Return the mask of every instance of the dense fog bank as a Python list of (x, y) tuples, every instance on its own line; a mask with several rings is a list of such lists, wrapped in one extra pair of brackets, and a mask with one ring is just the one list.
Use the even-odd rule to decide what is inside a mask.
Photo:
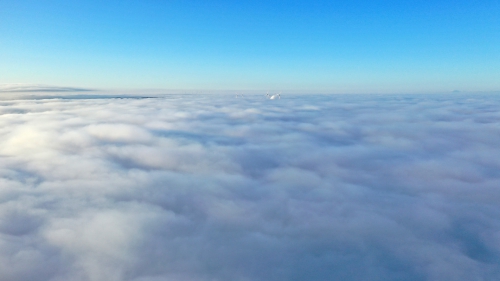
[(259, 96), (236, 98), (229, 96), (172, 96), (158, 98), (0, 100), (0, 280), (52, 281), (121, 280), (145, 281), (180, 280), (487, 280), (500, 279), (500, 95), (422, 95), (284, 96), (279, 100), (268, 100)]

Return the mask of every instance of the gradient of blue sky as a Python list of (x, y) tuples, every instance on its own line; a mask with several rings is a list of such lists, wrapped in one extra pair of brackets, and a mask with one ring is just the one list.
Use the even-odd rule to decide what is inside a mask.
[(235, 89), (276, 89), (319, 92), (434, 92), (455, 90), (472, 91), (500, 91), (500, 0), (472, 1), (359, 1), (122, 1), (51, 1), (1, 0), (0, 5), (0, 83), (29, 83), (96, 88)]

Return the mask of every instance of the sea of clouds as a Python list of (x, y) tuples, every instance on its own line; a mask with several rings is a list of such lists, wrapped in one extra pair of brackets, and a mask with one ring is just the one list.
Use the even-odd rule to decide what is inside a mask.
[(124, 98), (32, 99), (0, 101), (0, 281), (105, 281), (306, 280), (500, 280), (500, 95), (445, 95), (379, 95), (285, 96), (280, 100), (267, 100), (261, 96), (235, 98), (230, 96), (174, 95), (157, 98)]

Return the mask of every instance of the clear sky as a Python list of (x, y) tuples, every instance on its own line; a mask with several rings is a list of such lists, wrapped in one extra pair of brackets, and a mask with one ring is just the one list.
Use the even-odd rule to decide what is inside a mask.
[(168, 1), (139, 0), (135, 1), (0, 0), (0, 83), (22, 83), (105, 89), (136, 89), (291, 90), (310, 92), (352, 93), (363, 92), (403, 92), (500, 91), (500, 0), (408, 1), (373, 0), (333, 1)]

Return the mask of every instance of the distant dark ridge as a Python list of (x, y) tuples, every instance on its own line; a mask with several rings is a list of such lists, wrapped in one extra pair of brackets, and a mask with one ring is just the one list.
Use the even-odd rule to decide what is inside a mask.
[(44, 96), (39, 99), (145, 99), (156, 98), (158, 97), (144, 96), (132, 96), (112, 95), (69, 95), (67, 96)]
[(0, 88), (0, 92), (10, 93), (37, 92), (88, 92), (93, 91), (95, 90), (83, 88), (63, 87), (12, 87), (10, 88)]
[(96, 99), (150, 99), (158, 97), (146, 96), (139, 96), (117, 95), (102, 95), (97, 94), (93, 95), (32, 95), (16, 96), (0, 97), (0, 100), (41, 100), (54, 99), (73, 100)]

